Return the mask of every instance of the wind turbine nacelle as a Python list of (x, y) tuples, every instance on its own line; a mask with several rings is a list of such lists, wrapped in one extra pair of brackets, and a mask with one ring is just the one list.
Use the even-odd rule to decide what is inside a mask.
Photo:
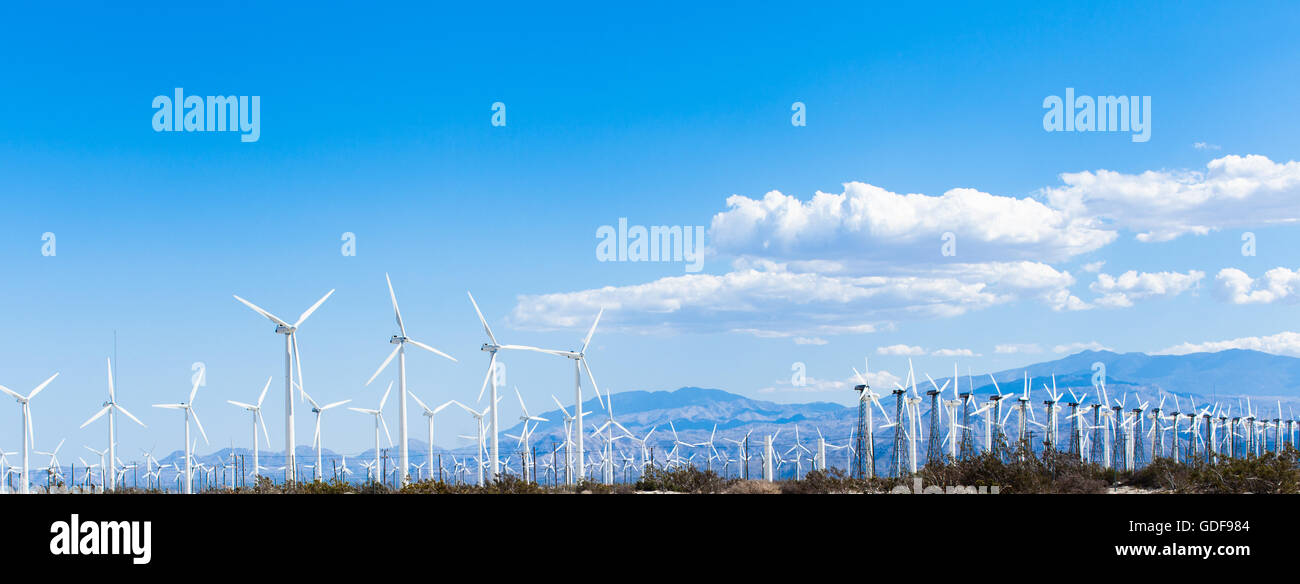
[(405, 342), (408, 338), (401, 336), (397, 335), (393, 335), (390, 339), (389, 344), (399, 344)]
[(498, 347), (489, 343), (484, 343), (481, 347), (481, 351), (487, 352), (491, 352), (495, 351)]
[(286, 326), (279, 323), (274, 331), (278, 334), (292, 334), (296, 329), (292, 327)]

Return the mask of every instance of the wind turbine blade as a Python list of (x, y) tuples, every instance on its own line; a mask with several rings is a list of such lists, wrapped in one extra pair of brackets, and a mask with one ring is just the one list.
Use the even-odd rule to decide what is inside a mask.
[(584, 357), (581, 361), (583, 368), (586, 372), (588, 377), (592, 384), (595, 393), (602, 408), (605, 407), (605, 403), (601, 397), (601, 393), (587, 363), (587, 361)]
[(427, 412), (432, 412), (428, 406), (423, 402), (413, 393), (408, 392), (408, 394), (411, 398), (415, 400), (417, 404), (421, 406), (421, 408)]
[(490, 362), (481, 387), (480, 392), (476, 401), (481, 401), (487, 386), (495, 370), (495, 361), (496, 353), (492, 351), (490, 358)]
[(300, 325), (325, 301), (336, 291), (332, 289), (301, 315), (293, 326), (293, 328), (297, 328)]
[(198, 390), (201, 382), (203, 381), (202, 374), (196, 377), (191, 393), (189, 395), (187, 402), (188, 403), (192, 404), (195, 399)]
[(114, 404), (118, 411), (119, 411), (125, 415), (130, 419), (138, 424), (143, 427), (147, 428), (147, 426), (127, 410), (123, 407), (117, 404)]
[(322, 411), (326, 410), (348, 403), (353, 400), (348, 399), (347, 400), (343, 400), (331, 403), (324, 406), (320, 408)]
[(28, 401), (33, 398), (49, 385), (56, 377), (58, 377), (59, 373), (56, 373), (47, 379), (35, 388), (27, 397)]
[(570, 417), (566, 408), (559, 401), (553, 393), (552, 396), (553, 400), (566, 418)]
[(395, 446), (394, 445), (391, 436), (387, 427), (386, 422), (382, 416), (383, 415), (378, 415), (378, 417), (384, 430), (386, 436), (391, 447)]
[(111, 358), (107, 358), (108, 378), (110, 401), (115, 403), (115, 391), (113, 375), (112, 368)]
[(321, 416), (322, 418), (321, 413), (318, 412), (316, 416), (314, 436), (313, 441), (313, 445), (319, 446), (320, 442)]
[(191, 406), (189, 409), (190, 413), (195, 421), (196, 425), (204, 439), (205, 444), (210, 444), (210, 442), (197, 415), (196, 411)]
[(556, 350), (544, 349), (532, 346), (509, 344), (511, 345), (502, 345), (499, 349), (520, 350), (524, 350), (548, 354), (560, 356), (568, 356), (572, 354), (571, 352)]
[(12, 390), (0, 384), (0, 390), (9, 395), (15, 398), (20, 400), (24, 399), (23, 396)]
[(277, 324), (287, 327), (292, 326), (274, 315), (265, 310), (242, 298), (237, 295), (233, 295), (235, 299)]
[(233, 400), (227, 400), (227, 402), (233, 405), (246, 409), (253, 410), (258, 408), (250, 404)]
[(384, 406), (393, 386), (393, 382), (390, 381), (387, 389), (381, 400), (380, 404), (377, 411), (382, 411)]
[(578, 352), (584, 353), (588, 346), (600, 319), (603, 314), (603, 305), (599, 311), (597, 316), (584, 339), (582, 349)]
[(105, 406), (81, 425), (80, 428), (84, 428), (91, 423), (102, 416), (110, 410), (112, 406)]
[(395, 297), (395, 293), (388, 274), (385, 272), (385, 276), (390, 294), (390, 298), (394, 309), (396, 321), (402, 336), (406, 336), (405, 330), (399, 307)]
[(260, 407), (269, 389), (273, 376), (268, 376), (268, 379), (257, 401), (257, 406)]
[(416, 340), (408, 338), (408, 342), (416, 346), (448, 359), (454, 362), (458, 362), (455, 358), (435, 348)]
[(395, 346), (395, 347), (368, 380), (365, 385), (370, 385), (379, 374), (383, 372), (402, 348), (400, 343)]
[(255, 415), (259, 424), (260, 424), (267, 447), (269, 448), (271, 444), (269, 438), (269, 434), (267, 431), (262, 414), (261, 414), (260, 410), (256, 412), (255, 411)]
[(471, 293), (467, 291), (467, 294), (484, 329), (490, 340), (493, 345), (497, 345), (499, 344), (496, 340), (488, 324), (482, 314), (474, 298)]

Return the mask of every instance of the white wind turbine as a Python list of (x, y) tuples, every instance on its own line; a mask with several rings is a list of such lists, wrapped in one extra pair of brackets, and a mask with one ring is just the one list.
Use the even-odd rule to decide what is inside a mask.
[[(107, 360), (108, 374), (109, 400), (102, 404), (103, 408), (82, 424), (81, 429), (85, 427), (108, 412), (109, 438), (107, 467), (101, 467), (106, 476), (116, 477), (116, 452), (115, 448), (116, 442), (116, 425), (115, 420), (118, 410), (142, 427), (148, 427), (123, 407), (116, 402), (113, 371), (111, 358)], [(106, 489), (112, 491), (115, 487), (115, 480), (104, 485)]]
[(21, 406), (24, 427), (22, 434), (23, 441), (22, 456), (23, 465), (20, 474), (20, 493), (25, 494), (30, 493), (29, 476), (29, 460), (34, 441), (34, 432), (31, 420), (30, 401), (60, 374), (56, 373), (35, 388), (26, 397), (4, 386), (0, 386), (0, 390), (15, 398)]
[[(87, 450), (99, 456), (100, 460), (98, 467), (101, 473), (101, 485), (104, 490), (108, 490), (109, 488), (108, 474), (104, 472), (106, 461), (105, 459), (110, 449), (97, 450), (87, 445), (83, 445)], [(85, 464), (83, 460), (83, 465)], [(88, 472), (88, 477), (90, 476)]]
[[(570, 415), (567, 410), (556, 397), (552, 395), (553, 400), (561, 412), (564, 419), (565, 433), (565, 460), (566, 484), (573, 484), (575, 470), (572, 450), (569, 446), (573, 444), (573, 433), (574, 423), (577, 418), (575, 415)], [(592, 412), (584, 412), (588, 415)], [(579, 434), (583, 431), (579, 428)]]
[[(557, 355), (569, 355), (565, 352), (542, 349), (535, 347), (519, 345), (502, 345), (497, 342), (494, 335), (471, 293), (467, 292), (476, 313), (490, 341), (481, 345), (481, 350), (490, 354), (489, 366), (486, 373), (477, 400), (481, 401), (482, 397), (490, 382), (492, 389), (488, 407), (490, 411), (491, 457), (489, 471), (489, 480), (495, 480), (499, 472), (499, 437), (498, 410), (497, 406), (499, 402), (496, 369), (496, 353), (502, 349), (525, 350)], [(581, 439), (579, 437), (579, 460), (581, 460)], [(581, 424), (581, 411), (577, 419)], [(579, 436), (581, 437), (581, 428), (579, 425)]]
[(154, 404), (154, 408), (177, 409), (185, 411), (184, 439), (185, 443), (185, 477), (184, 494), (191, 494), (193, 485), (192, 446), (190, 439), (190, 427), (189, 423), (191, 416), (206, 444), (210, 443), (193, 406), (201, 379), (196, 379), (192, 389), (186, 402), (171, 404)]
[(333, 289), (301, 314), (295, 323), (291, 325), (278, 317), (268, 312), (237, 295), (234, 298), (276, 324), (275, 333), (285, 335), (285, 400), (286, 480), (296, 480), (296, 444), (294, 422), (294, 407), (292, 396), (292, 389), (295, 363), (297, 367), (298, 386), (303, 388), (303, 379), (296, 335), (296, 331), (315, 310), (334, 293)]
[[(374, 468), (377, 474), (380, 469), (380, 449), (379, 432), (381, 425), (387, 437), (391, 447), (393, 443), (392, 439), (382, 415), (382, 411), (393, 385), (391, 381), (381, 400), (377, 409), (367, 409), (352, 407), (347, 408), (353, 411), (374, 416), (375, 452)], [(381, 476), (380, 481), (384, 479)]]
[[(445, 408), (452, 405), (453, 401), (449, 400), (435, 408), (431, 409), (414, 394), (410, 395), (421, 407), (424, 410), (423, 414), (427, 419), (427, 428), (428, 432), (427, 436), (428, 456), (425, 462), (431, 465), (434, 458), (434, 417)], [(432, 472), (432, 465), (429, 470)]]
[(522, 412), (520, 419), (523, 424), (519, 440), (524, 452), (524, 460), (522, 466), (522, 476), (525, 481), (529, 480), (530, 476), (527, 457), (531, 454), (530, 438), (533, 431), (529, 429), (529, 421), (534, 422), (533, 429), (537, 428), (537, 423), (549, 421), (548, 419), (537, 416), (531, 415), (528, 410), (516, 385), (514, 389), (521, 407)]
[(407, 401), (408, 393), (406, 379), (406, 364), (405, 347), (408, 342), (415, 346), (455, 362), (455, 358), (435, 348), (407, 336), (390, 278), (385, 274), (399, 332), (390, 338), (389, 343), (397, 345), (366, 383), (367, 387), (387, 367), (394, 357), (398, 357), (399, 413), (400, 468), (399, 473), (400, 484), (407, 484), (409, 477), (409, 445), (407, 419)]
[(476, 437), (472, 437), (461, 435), (461, 438), (476, 440), (477, 448), (477, 483), (480, 487), (484, 485), (484, 462), (483, 458), (485, 453), (484, 419), (490, 410), (494, 410), (494, 407), (489, 406), (481, 412), (473, 409), (458, 401), (452, 400), (455, 404), (463, 409), (476, 419), (477, 433)]
[(226, 400), (231, 404), (252, 412), (253, 416), (253, 470), (254, 482), (256, 482), (256, 477), (260, 476), (259, 455), (259, 450), (257, 436), (257, 430), (260, 424), (268, 449), (270, 446), (270, 440), (264, 422), (261, 410), (262, 403), (268, 391), (272, 378), (270, 375), (255, 405), (231, 400)]
[(57, 476), (61, 477), (60, 466), (57, 455), (66, 439), (61, 439), (54, 449), (48, 452), (36, 450), (33, 450), (34, 453), (47, 456), (49, 457), (46, 469), (47, 471), (47, 476)]
[(302, 395), (312, 406), (312, 412), (316, 415), (313, 443), (316, 450), (316, 471), (315, 475), (318, 482), (323, 470), (323, 459), (322, 455), (323, 447), (323, 442), (321, 436), (321, 419), (324, 411), (349, 403), (351, 399), (337, 401), (323, 406), (318, 405), (311, 396), (302, 390)]

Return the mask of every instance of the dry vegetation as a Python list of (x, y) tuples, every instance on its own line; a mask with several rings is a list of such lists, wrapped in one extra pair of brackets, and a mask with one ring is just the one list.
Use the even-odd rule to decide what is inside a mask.
[[(691, 467), (672, 469), (649, 468), (635, 484), (606, 485), (586, 480), (576, 485), (555, 487), (525, 481), (509, 474), (484, 486), (425, 480), (397, 489), (375, 482), (356, 484), (337, 481), (276, 484), (263, 476), (254, 486), (235, 489), (236, 493), (267, 494), (295, 493), (310, 494), (614, 494), (649, 493), (734, 494), (838, 494), (887, 493), (902, 486), (909, 492), (919, 478), (923, 486), (993, 488), (1000, 494), (1039, 493), (1104, 493), (1116, 488), (1122, 492), (1209, 493), (1300, 493), (1300, 452), (1289, 446), (1284, 452), (1216, 461), (1177, 462), (1162, 457), (1134, 472), (1116, 472), (1057, 451), (1034, 452), (1024, 449), (979, 454), (958, 460), (949, 459), (923, 467), (915, 477), (904, 479), (881, 478), (863, 479), (849, 477), (840, 469), (808, 472), (803, 479), (772, 482), (723, 477), (714, 472)], [(118, 493), (159, 493), (163, 491), (131, 488)], [(205, 493), (231, 493), (228, 488)]]

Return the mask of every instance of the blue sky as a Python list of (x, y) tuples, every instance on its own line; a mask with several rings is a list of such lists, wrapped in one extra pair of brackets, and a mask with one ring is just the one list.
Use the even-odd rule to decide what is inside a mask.
[[(117, 332), (121, 401), (151, 427), (122, 429), (119, 440), (128, 454), (156, 444), (159, 453), (180, 448), (180, 416), (148, 405), (184, 398), (194, 361), (206, 363), (209, 383), (196, 402), (214, 446), (247, 446), (246, 418), (225, 399), (252, 400), (269, 374), (281, 390), (281, 342), (267, 322), (230, 298), (235, 293), (290, 319), (331, 288), (337, 291), (300, 333), (308, 390), (323, 400), (348, 399), (370, 408), (383, 386), (361, 386), (385, 355), (394, 330), (383, 275), (391, 273), (411, 334), (458, 357), (457, 365), (421, 353), (410, 358), (411, 389), (428, 402), (474, 399), (486, 364), (482, 336), (464, 291), (473, 291), (502, 341), (575, 349), (602, 299), (613, 299), (589, 354), (598, 382), (611, 391), (706, 386), (779, 401), (852, 400), (845, 376), (868, 355), (874, 369), (903, 374), (907, 357), (880, 353), (882, 346), (922, 347), (918, 371), (950, 371), (954, 357), (932, 355), (936, 349), (969, 349), (959, 366), (985, 372), (1055, 358), (1057, 346), (1092, 343), (1122, 351), (1159, 351), (1182, 344), (1278, 336), (1296, 314), (1287, 273), (1264, 283), (1266, 270), (1289, 267), (1300, 236), (1280, 219), (1294, 218), (1296, 144), (1299, 12), (1285, 5), (1091, 3), (1064, 7), (952, 5), (908, 9), (860, 5), (661, 5), (652, 10), (596, 5), (560, 8), (497, 3), (483, 8), (286, 6), (232, 5), (135, 9), (93, 3), (50, 11), (10, 6), (0, 23), (0, 193), (0, 249), (8, 269), (0, 294), (0, 383), (23, 393), (57, 370), (62, 375), (33, 405), (40, 448), (67, 436), (70, 451), (105, 442), (102, 428), (76, 429), (104, 397), (104, 363)], [(1037, 241), (980, 240), (980, 225), (956, 224), (958, 256), (940, 259), (932, 224), (895, 240), (831, 238), (813, 253), (793, 239), (791, 257), (779, 257), (740, 239), (715, 247), (715, 221), (733, 194), (758, 202), (770, 190), (806, 203), (819, 191), (839, 195), (851, 181), (936, 198), (959, 187), (1061, 210), (1043, 189), (1065, 188), (1061, 174), (1105, 170), (1122, 177), (1081, 195), (1093, 206), (1069, 216), (1114, 238), (1085, 252), (1052, 256), (1053, 226), (1024, 225)], [(1051, 270), (1056, 287), (995, 290), (993, 301), (904, 291), (900, 309), (879, 314), (767, 284), (771, 263), (726, 315), (673, 294), (703, 277), (725, 278), (767, 261), (809, 277), (945, 279), (953, 263), (985, 242), (991, 251), (962, 270), (1016, 259)], [(624, 216), (633, 224), (705, 226), (713, 250), (701, 274), (687, 275), (679, 263), (598, 263), (595, 230)], [(261, 140), (244, 144), (232, 133), (155, 133), (150, 102), (178, 87), (198, 95), (258, 95), (261, 100)], [(1152, 96), (1152, 139), (1134, 144), (1125, 133), (1046, 133), (1043, 99), (1071, 87), (1080, 95)], [(1123, 176), (1176, 200), (1196, 191), (1212, 160), (1254, 155), (1233, 172), (1260, 183), (1237, 201), (1176, 209), (1134, 201)], [(508, 356), (507, 379), (539, 410), (553, 393), (572, 401), (571, 369), (557, 358)], [(326, 420), (326, 446), (351, 453), (369, 444), (369, 420), (341, 410)], [(1167, 241), (1138, 241), (1142, 218), (1179, 222), (1192, 215), (1206, 233), (1182, 232)], [(1101, 306), (1093, 283), (1131, 270), (1139, 282), (1115, 288), (1132, 306)], [(860, 258), (872, 264), (829, 272), (791, 261)], [(471, 429), (467, 416), (450, 415), (437, 434), (442, 445)], [(816, 332), (798, 321), (867, 325), (876, 332)], [(1090, 307), (1069, 311), (1040, 298), (1062, 290)], [(818, 383), (790, 388), (791, 365), (798, 361)], [(0, 424), (0, 449), (18, 448), (17, 424)], [(992, 231), (1032, 221), (1033, 213), (992, 220)], [(492, 102), (507, 104), (507, 126), (491, 126)], [(357, 256), (340, 255), (343, 232), (357, 234)], [(1244, 230), (1257, 235), (1257, 256), (1240, 254)], [(791, 125), (791, 103), (806, 104), (807, 126)], [(44, 232), (57, 235), (57, 256), (40, 254)], [(997, 352), (997, 345), (1033, 345), (1042, 352)], [(282, 396), (272, 393), (267, 421), (278, 420)], [(1298, 349), (1276, 337), (1269, 346), (1285, 355)], [(1233, 289), (1230, 267), (1253, 279)], [(281, 448), (279, 423), (271, 423), (273, 448)], [(963, 271), (966, 287), (990, 284)], [(299, 437), (310, 438), (309, 420), (300, 416)], [(412, 415), (413, 435), (423, 436), (422, 419)]]

